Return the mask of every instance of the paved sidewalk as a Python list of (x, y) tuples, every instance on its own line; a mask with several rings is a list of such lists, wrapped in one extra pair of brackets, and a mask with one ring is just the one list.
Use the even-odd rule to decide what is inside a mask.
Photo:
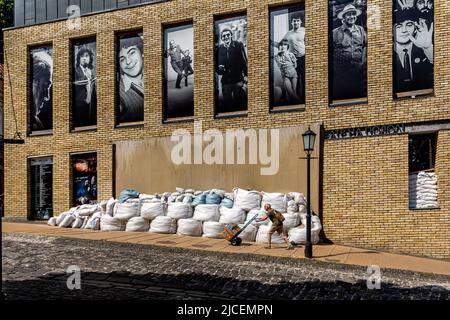
[[(2, 222), (2, 233), (20, 233), (93, 240), (102, 240), (123, 243), (152, 245), (177, 248), (194, 249), (216, 252), (233, 253), (243, 253), (267, 256), (274, 256), (304, 259), (304, 246), (299, 246), (294, 250), (285, 250), (285, 246), (274, 245), (272, 249), (265, 249), (264, 246), (253, 243), (244, 243), (238, 247), (231, 246), (228, 242), (222, 239), (214, 239), (199, 237), (194, 237), (143, 232), (111, 232), (52, 227), (43, 224)], [(374, 265), (385, 268), (405, 270), (446, 275), (450, 275), (450, 262), (382, 252), (355, 248), (337, 245), (315, 245), (313, 248), (314, 260), (352, 265), (359, 265), (363, 266)]]

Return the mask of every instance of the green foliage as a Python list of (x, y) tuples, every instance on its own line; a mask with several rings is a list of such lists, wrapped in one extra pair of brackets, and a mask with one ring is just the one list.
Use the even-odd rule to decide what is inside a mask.
[(0, 28), (2, 29), (7, 27), (11, 27), (13, 24), (14, 18), (14, 0), (0, 0)]

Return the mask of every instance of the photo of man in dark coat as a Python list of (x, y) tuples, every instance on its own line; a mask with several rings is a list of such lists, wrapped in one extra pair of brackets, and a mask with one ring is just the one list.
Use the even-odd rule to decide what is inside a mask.
[(394, 93), (411, 92), (412, 95), (415, 91), (433, 88), (433, 24), (428, 27), (425, 21), (420, 18), (420, 12), (415, 8), (398, 9), (394, 13), (394, 31)]
[(220, 44), (216, 48), (216, 73), (221, 76), (221, 85), (222, 97), (219, 101), (217, 113), (243, 110), (247, 110), (247, 94), (246, 90), (247, 78), (247, 57), (244, 45), (242, 42), (233, 40), (233, 32), (228, 28), (224, 28), (220, 33)]

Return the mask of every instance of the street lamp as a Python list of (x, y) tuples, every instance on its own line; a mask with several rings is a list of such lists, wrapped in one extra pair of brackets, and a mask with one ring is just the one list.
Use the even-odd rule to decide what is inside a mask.
[(311, 206), (310, 197), (311, 191), (310, 184), (311, 186), (310, 178), (311, 180), (310, 173), (310, 169), (311, 153), (313, 152), (316, 135), (308, 126), (308, 130), (303, 134), (303, 140), (304, 150), (307, 156), (307, 209), (306, 238), (305, 253), (305, 257), (312, 258), (312, 253), (311, 230)]

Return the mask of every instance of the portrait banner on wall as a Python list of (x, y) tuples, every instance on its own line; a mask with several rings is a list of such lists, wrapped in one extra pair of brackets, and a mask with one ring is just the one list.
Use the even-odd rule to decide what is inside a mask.
[(193, 67), (194, 61), (193, 28), (192, 24), (168, 27), (164, 29), (164, 87), (165, 91), (164, 108), (164, 115), (165, 119), (170, 118), (186, 117), (194, 115), (194, 73)]
[(215, 102), (216, 100), (215, 113), (218, 114), (227, 112), (242, 111), (247, 110), (247, 70), (248, 66), (247, 57), (247, 19), (245, 15), (228, 18), (219, 19), (215, 21)]
[(329, 0), (330, 56), (329, 67), (330, 65), (330, 103), (338, 103), (367, 102), (367, 29), (366, 25), (367, 19), (367, 15), (366, 11), (367, 5), (366, 0)]
[(53, 65), (52, 50), (51, 46), (37, 48), (30, 49), (31, 85), (30, 102), (31, 106), (30, 113), (30, 126), (31, 132), (47, 130), (52, 130), (52, 85)]
[(143, 36), (142, 32), (132, 32), (118, 35), (117, 42), (117, 63), (118, 100), (117, 120), (118, 124), (144, 121), (144, 94), (143, 71)]
[(433, 74), (434, 52), (433, 48), (434, 42), (434, 0), (393, 0), (393, 63), (394, 95), (396, 98), (428, 94), (432, 94), (434, 85)]
[(271, 107), (296, 105), (305, 103), (305, 50), (304, 5), (297, 5), (295, 6), (273, 9), (270, 14), (270, 54), (271, 88)]
[(96, 71), (96, 44), (95, 39), (86, 39), (82, 40), (79, 40), (73, 43), (72, 51), (73, 55), (72, 88), (72, 115), (73, 127), (83, 127), (96, 125), (97, 103), (96, 82), (97, 84)]
[(72, 175), (73, 181), (72, 185), (73, 189), (73, 205), (76, 206), (84, 204), (92, 204), (97, 202), (97, 157), (96, 153), (88, 153), (84, 154), (71, 155), (72, 163)]

